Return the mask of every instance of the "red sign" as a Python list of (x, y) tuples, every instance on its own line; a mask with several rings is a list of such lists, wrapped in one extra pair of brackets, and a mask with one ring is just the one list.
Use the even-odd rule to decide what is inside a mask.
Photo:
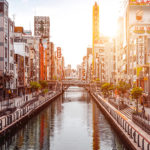
[(130, 5), (150, 5), (150, 0), (130, 0)]

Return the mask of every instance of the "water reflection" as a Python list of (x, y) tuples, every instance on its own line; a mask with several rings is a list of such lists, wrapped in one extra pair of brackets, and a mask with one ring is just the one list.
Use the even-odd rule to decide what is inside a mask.
[(117, 150), (121, 150), (125, 149), (124, 146), (111, 127), (97, 106), (92, 100), (89, 94), (82, 88), (74, 87), (70, 87), (63, 95), (58, 98), (53, 102), (44, 110), (31, 120), (21, 129), (13, 136), (0, 145), (0, 150), (112, 150), (113, 148)]

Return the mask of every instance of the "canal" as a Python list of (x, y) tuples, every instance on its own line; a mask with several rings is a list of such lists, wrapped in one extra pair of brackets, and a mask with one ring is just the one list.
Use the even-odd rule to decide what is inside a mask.
[(77, 87), (70, 87), (64, 94), (60, 96), (42, 111), (37, 115), (30, 120), (25, 124), (24, 124), (22, 128), (17, 130), (14, 135), (11, 136), (6, 140), (0, 144), (0, 149), (3, 150), (126, 150), (125, 146), (112, 128), (108, 121), (107, 121), (95, 102), (94, 102), (89, 94), (85, 89)]

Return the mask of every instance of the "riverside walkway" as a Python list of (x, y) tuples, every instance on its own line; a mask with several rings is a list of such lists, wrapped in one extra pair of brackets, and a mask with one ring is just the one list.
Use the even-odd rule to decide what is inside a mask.
[(106, 115), (108, 116), (109, 120), (113, 122), (113, 123), (116, 127), (121, 135), (124, 136), (124, 137), (129, 144), (131, 145), (132, 149), (139, 150), (150, 150), (150, 135), (148, 134), (144, 131), (138, 126), (130, 119), (114, 107), (106, 100), (99, 94), (96, 92), (92, 93), (91, 94), (103, 110)]
[(21, 108), (22, 107), (18, 107), (17, 110), (12, 113), (8, 115), (3, 115), (5, 116), (0, 117), (0, 136), (2, 136), (6, 134), (9, 129), (11, 129), (17, 125), (21, 122), (29, 118), (35, 113), (41, 109), (43, 107), (47, 105), (47, 103), (51, 102), (54, 99), (61, 94), (62, 94), (62, 91), (55, 91), (51, 92), (45, 96), (44, 97), (40, 96), (38, 100), (34, 101), (30, 100), (25, 106)]

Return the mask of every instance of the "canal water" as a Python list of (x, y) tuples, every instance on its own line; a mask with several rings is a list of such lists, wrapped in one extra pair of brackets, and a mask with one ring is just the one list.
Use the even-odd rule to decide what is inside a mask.
[(92, 98), (86, 90), (82, 88), (76, 87), (70, 87), (64, 94), (59, 97), (48, 106), (36, 116), (31, 119), (27, 123), (12, 136), (9, 137), (9, 140), (7, 140), (0, 145), (0, 150), (126, 150), (125, 146), (123, 143), (114, 131), (100, 110), (97, 105), (92, 99)]

